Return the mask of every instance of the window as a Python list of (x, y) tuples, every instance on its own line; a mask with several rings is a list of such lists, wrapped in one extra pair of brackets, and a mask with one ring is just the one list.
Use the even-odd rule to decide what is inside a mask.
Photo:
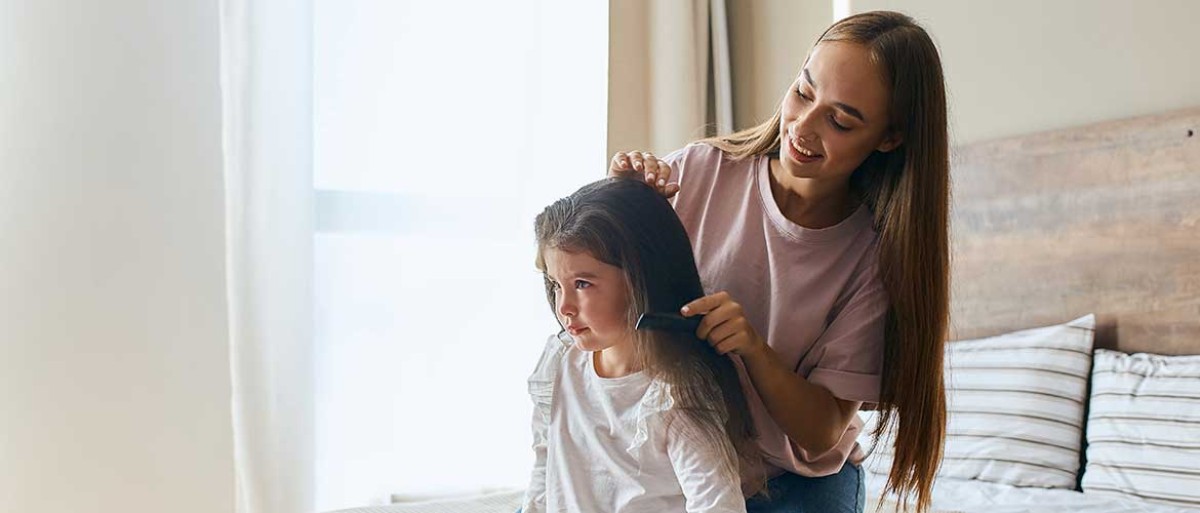
[(549, 335), (557, 331), (534, 268), (533, 217), (548, 203), (605, 174), (606, 165), (608, 2), (361, 0), (317, 0), (314, 4), (314, 186), (317, 199), (315, 246), (317, 493), (318, 511), (386, 502), (391, 494), (438, 494), (526, 486), (532, 460), (529, 429), (530, 404), (524, 383)]

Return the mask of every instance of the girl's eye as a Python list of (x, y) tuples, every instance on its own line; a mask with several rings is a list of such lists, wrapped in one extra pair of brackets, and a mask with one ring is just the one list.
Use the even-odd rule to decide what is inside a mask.
[(849, 128), (837, 122), (836, 117), (831, 115), (829, 118), (831, 125), (837, 130), (844, 132), (849, 130)]
[(575, 280), (575, 285), (577, 289), (585, 289), (590, 287), (591, 285), (590, 283), (582, 280)]
[(802, 92), (800, 88), (796, 88), (795, 91), (796, 95), (798, 96), (806, 102), (808, 102), (812, 100), (806, 95)]

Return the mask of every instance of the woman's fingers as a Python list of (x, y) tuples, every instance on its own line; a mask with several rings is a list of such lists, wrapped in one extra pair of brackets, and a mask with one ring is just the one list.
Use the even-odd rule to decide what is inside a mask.
[(639, 172), (644, 182), (651, 186), (664, 198), (670, 198), (679, 192), (679, 185), (672, 183), (668, 183), (672, 174), (672, 169), (668, 164), (649, 152), (631, 151), (615, 153), (610, 162), (609, 176), (620, 176)]
[(615, 176), (633, 171), (632, 163), (627, 152), (616, 152), (610, 162), (609, 176)]
[(665, 162), (655, 158), (656, 167), (655, 176), (648, 181), (657, 189), (662, 193), (669, 182), (672, 170), (669, 165)]
[(665, 167), (665, 164), (661, 163), (653, 154), (647, 152), (643, 154), (644, 170), (644, 177), (647, 184), (654, 186), (658, 176), (661, 172), (661, 167)]
[(660, 193), (666, 198), (671, 198), (679, 192), (679, 188), (678, 184), (672, 183), (668, 183)]
[(724, 302), (730, 300), (728, 293), (722, 291), (707, 295), (692, 301), (681, 308), (681, 314), (686, 317), (694, 315), (703, 315), (708, 313)]
[(740, 326), (739, 320), (745, 320), (740, 318), (738, 319), (731, 319), (720, 323), (713, 327), (706, 338), (713, 347), (728, 341), (744, 332), (744, 327)]
[(725, 301), (707, 312), (701, 321), (696, 333), (699, 338), (709, 340), (717, 340), (719, 337), (714, 336), (714, 330), (721, 329), (738, 329), (735, 322), (730, 322), (742, 317), (742, 311), (740, 305), (732, 301)]
[(632, 151), (628, 152), (634, 171), (644, 173), (645, 166), (643, 153), (639, 151)]

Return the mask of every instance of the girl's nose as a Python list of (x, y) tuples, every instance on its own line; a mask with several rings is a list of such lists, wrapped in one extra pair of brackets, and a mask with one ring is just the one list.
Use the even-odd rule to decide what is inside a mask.
[(565, 318), (577, 316), (578, 310), (577, 305), (571, 300), (567, 298), (564, 298), (559, 300), (558, 313)]

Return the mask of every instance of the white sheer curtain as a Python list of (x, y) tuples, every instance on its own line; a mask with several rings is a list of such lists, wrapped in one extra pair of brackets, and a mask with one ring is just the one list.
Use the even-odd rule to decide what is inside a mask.
[(228, 302), (229, 306), (237, 510), (241, 513), (293, 513), (314, 511), (313, 333), (312, 298), (312, 138), (311, 7), (306, 0), (221, 0), (221, 61), (226, 194)]
[(529, 430), (530, 405), (524, 382), (549, 334), (557, 330), (534, 269), (533, 217), (549, 202), (606, 173), (607, 2), (514, 1), (316, 0), (314, 19), (315, 175), (316, 213), (315, 260), (317, 509), (322, 510), (388, 502), (394, 496), (415, 497), (525, 486), (532, 458)]
[(607, 2), (364, 0), (221, 0), (222, 76), (224, 97), (231, 333), (239, 512), (246, 513), (296, 513), (385, 503), (397, 496), (422, 496), (525, 486), (530, 463), (529, 404), (524, 381), (548, 335), (557, 330), (533, 269), (532, 219), (547, 203), (606, 173)]

